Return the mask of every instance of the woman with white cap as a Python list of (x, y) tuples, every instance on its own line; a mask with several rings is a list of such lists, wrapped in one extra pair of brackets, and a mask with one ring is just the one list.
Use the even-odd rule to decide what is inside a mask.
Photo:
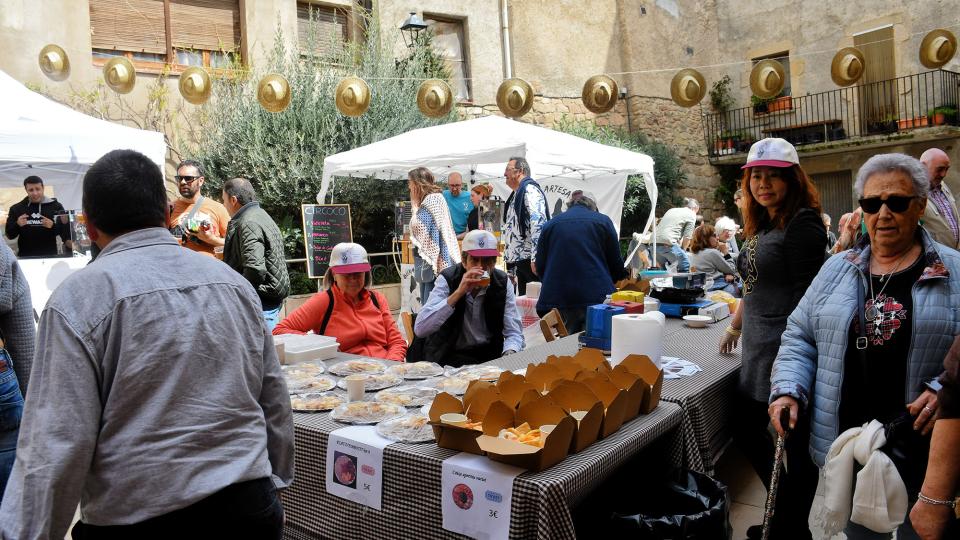
[[(823, 263), (826, 233), (820, 214), (819, 196), (812, 182), (800, 166), (796, 150), (789, 142), (779, 138), (768, 138), (754, 143), (749, 152), (742, 181), (743, 194), (744, 242), (736, 264), (742, 283), (743, 300), (720, 344), (721, 353), (730, 353), (735, 348), (742, 332), (742, 363), (734, 414), (738, 421), (733, 424), (735, 440), (763, 482), (767, 484), (771, 478), (774, 443), (768, 432), (769, 419), (767, 413), (771, 371), (789, 315), (794, 310)], [(771, 534), (773, 538), (811, 538), (808, 519), (818, 477), (817, 469), (806, 450), (809, 438), (808, 424), (797, 423), (798, 428), (788, 439), (789, 473), (781, 476)], [(760, 527), (750, 527), (748, 537), (759, 536)]]
[(276, 326), (272, 334), (304, 334), (308, 331), (337, 338), (341, 351), (364, 356), (403, 361), (406, 353), (406, 343), (393, 320), (387, 299), (379, 292), (368, 290), (372, 283), (371, 269), (366, 250), (357, 243), (340, 243), (335, 246), (331, 253), (329, 267), (323, 278), (324, 291), (316, 294)]

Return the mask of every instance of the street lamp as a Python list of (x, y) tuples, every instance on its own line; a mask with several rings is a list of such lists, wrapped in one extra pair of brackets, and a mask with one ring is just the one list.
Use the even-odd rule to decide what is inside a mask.
[(400, 28), (406, 45), (410, 48), (414, 47), (417, 43), (418, 37), (420, 32), (428, 28), (428, 25), (414, 12), (410, 12), (410, 16), (406, 19)]

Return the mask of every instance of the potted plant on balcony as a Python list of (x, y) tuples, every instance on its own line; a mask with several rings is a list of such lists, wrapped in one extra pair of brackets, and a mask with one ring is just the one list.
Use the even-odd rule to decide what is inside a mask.
[(781, 94), (771, 100), (767, 106), (768, 112), (783, 111), (792, 110), (792, 97), (788, 95), (784, 95), (782, 91)]
[(734, 99), (731, 93), (732, 79), (726, 74), (724, 77), (714, 82), (709, 92), (711, 104), (716, 112), (723, 113), (729, 110), (734, 104)]
[(735, 143), (736, 145), (736, 152), (740, 153), (749, 152), (750, 147), (752, 146), (755, 141), (755, 139), (749, 131), (739, 131), (737, 135)]
[(751, 105), (752, 105), (754, 114), (766, 114), (768, 111), (768, 106), (771, 101), (776, 98), (762, 98), (752, 95), (751, 98)]
[(948, 123), (956, 123), (957, 107), (950, 105), (943, 105), (930, 110), (928, 113), (930, 124), (935, 125), (942, 125)]

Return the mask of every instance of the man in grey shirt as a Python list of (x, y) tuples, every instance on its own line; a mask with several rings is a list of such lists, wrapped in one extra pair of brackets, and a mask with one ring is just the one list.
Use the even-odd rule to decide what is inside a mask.
[(289, 399), (270, 334), (265, 328), (256, 291), (242, 276), (215, 259), (179, 247), (166, 228), (168, 209), (161, 170), (147, 158), (129, 149), (110, 152), (90, 167), (83, 182), (83, 206), (91, 239), (103, 250), (93, 263), (66, 279), (52, 294), (42, 314), (15, 465), (0, 510), (0, 537), (21, 539), (64, 538), (79, 501), (82, 521), (74, 527), (73, 538), (175, 538), (206, 536), (281, 538), (283, 516), (275, 488), (287, 487), (293, 480), (293, 430)]
[(677, 264), (677, 272), (689, 272), (690, 264), (685, 250), (688, 246), (695, 227), (699, 205), (695, 199), (684, 198), (685, 206), (668, 210), (659, 221), (656, 228), (656, 254), (658, 262), (663, 261)]

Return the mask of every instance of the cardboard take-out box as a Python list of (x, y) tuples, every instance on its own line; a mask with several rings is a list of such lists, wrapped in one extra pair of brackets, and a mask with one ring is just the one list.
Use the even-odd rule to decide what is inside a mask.
[[(484, 424), (484, 434), (476, 439), (477, 445), (490, 459), (534, 471), (543, 470), (563, 460), (568, 454), (576, 427), (574, 419), (568, 416), (564, 410), (545, 396), (524, 405), (516, 411), (515, 425), (527, 422), (532, 428), (537, 429), (546, 424), (552, 424), (556, 426), (550, 434), (546, 437), (542, 448), (498, 437), (500, 430), (487, 429), (486, 420)], [(502, 401), (491, 406), (490, 415), (501, 415), (501, 406), (507, 407)]]
[(617, 387), (627, 391), (628, 397), (628, 401), (624, 418), (625, 422), (630, 420), (638, 416), (645, 397), (650, 391), (649, 385), (646, 384), (640, 376), (630, 371), (622, 365), (618, 365), (607, 375)]
[(619, 365), (623, 367), (640, 378), (648, 390), (645, 394), (639, 410), (640, 414), (647, 414), (653, 411), (657, 406), (659, 402), (661, 394), (663, 379), (663, 373), (646, 355), (632, 355), (627, 356)]
[(604, 404), (585, 384), (573, 381), (562, 381), (550, 391), (549, 396), (552, 401), (564, 409), (568, 414), (577, 411), (586, 411), (586, 415), (579, 421), (574, 418), (577, 426), (571, 445), (571, 453), (580, 452), (598, 439), (604, 416)]
[[(537, 398), (541, 395), (537, 388), (528, 382), (523, 376), (511, 374), (511, 376), (501, 376), (496, 386), (500, 396), (500, 400), (514, 408), (522, 404)], [(509, 372), (504, 372), (504, 375)]]
[[(484, 385), (472, 385), (461, 400), (446, 392), (439, 393), (435, 398), (429, 412), (429, 416), (436, 440), (439, 447), (479, 454), (483, 453), (477, 444), (477, 438), (485, 432), (498, 433), (500, 429), (514, 425), (514, 408), (500, 401), (498, 391), (486, 382)], [(458, 413), (466, 415), (470, 420), (483, 422), (483, 432), (475, 429), (441, 423), (440, 416), (447, 413)]]
[(586, 385), (598, 399), (602, 401), (605, 408), (604, 416), (600, 432), (600, 438), (607, 437), (619, 429), (625, 419), (629, 398), (627, 391), (619, 388), (613, 383), (605, 373), (591, 372), (581, 372), (576, 380)]
[(547, 393), (557, 380), (563, 380), (563, 376), (559, 368), (554, 364), (545, 362), (540, 364), (529, 364), (526, 370), (525, 378), (526, 382), (530, 383), (535, 389), (541, 393)]

